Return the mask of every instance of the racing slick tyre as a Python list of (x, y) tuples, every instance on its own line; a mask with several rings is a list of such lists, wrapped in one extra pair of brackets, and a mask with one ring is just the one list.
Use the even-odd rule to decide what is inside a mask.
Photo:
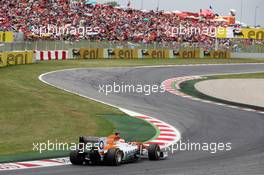
[(83, 165), (85, 161), (85, 156), (84, 155), (79, 153), (78, 150), (74, 150), (76, 151), (71, 151), (70, 156), (70, 162), (74, 165)]
[(149, 160), (159, 160), (161, 155), (160, 149), (159, 145), (155, 144), (150, 144), (148, 150), (148, 154)]
[(113, 148), (109, 149), (106, 155), (105, 160), (108, 165), (111, 165), (118, 166), (122, 163), (123, 155), (124, 155), (122, 151), (117, 148)]
[(99, 165), (101, 162), (101, 158), (99, 153), (98, 150), (96, 150), (92, 149), (89, 154), (90, 161), (92, 165)]

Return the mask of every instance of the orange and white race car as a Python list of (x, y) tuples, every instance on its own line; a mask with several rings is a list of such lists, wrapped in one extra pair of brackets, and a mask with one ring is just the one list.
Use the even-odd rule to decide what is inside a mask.
[(83, 136), (79, 138), (79, 149), (75, 150), (70, 153), (70, 160), (73, 165), (82, 165), (86, 164), (99, 165), (113, 165), (117, 166), (123, 163), (133, 162), (138, 160), (142, 158), (147, 158), (150, 160), (157, 160), (162, 159), (168, 156), (167, 152), (162, 152), (158, 144), (152, 144), (148, 145), (141, 142), (125, 142), (124, 139), (120, 138), (119, 133), (115, 133), (107, 137), (83, 137)]

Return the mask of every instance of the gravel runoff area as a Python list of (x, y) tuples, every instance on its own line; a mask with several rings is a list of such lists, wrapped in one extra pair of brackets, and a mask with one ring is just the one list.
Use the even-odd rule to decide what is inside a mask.
[(264, 107), (264, 79), (216, 79), (212, 80), (208, 80), (199, 82), (195, 84), (195, 88), (199, 91), (207, 95), (212, 96), (217, 98), (234, 102), (252, 105), (257, 106)]

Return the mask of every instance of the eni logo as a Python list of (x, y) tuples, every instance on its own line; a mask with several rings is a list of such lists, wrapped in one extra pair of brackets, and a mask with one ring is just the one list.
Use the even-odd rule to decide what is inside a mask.
[(247, 38), (252, 39), (263, 40), (264, 38), (264, 30), (260, 30), (256, 31), (254, 30), (250, 30), (247, 35)]
[(153, 50), (151, 54), (151, 58), (165, 58), (166, 54), (165, 56), (165, 51), (161, 50)]
[(184, 58), (195, 58), (196, 57), (196, 53), (195, 50), (189, 50), (191, 51), (184, 50), (182, 53), (181, 57)]
[(133, 51), (134, 50), (119, 50), (118, 53), (118, 57), (122, 59), (126, 58), (130, 58), (128, 59), (133, 58), (134, 58)]
[(228, 58), (228, 53), (225, 51), (214, 51), (212, 55), (214, 59), (215, 57), (216, 59), (219, 58), (219, 59), (222, 58)]
[(91, 59), (95, 58), (99, 58), (99, 49), (91, 49), (87, 50), (84, 50), (83, 55), (83, 57), (84, 59), (93, 58)]
[(26, 52), (25, 54), (19, 53), (9, 53), (9, 55), (8, 53), (6, 57), (7, 63), (7, 65), (14, 65), (23, 64), (27, 64), (28, 62), (28, 56)]

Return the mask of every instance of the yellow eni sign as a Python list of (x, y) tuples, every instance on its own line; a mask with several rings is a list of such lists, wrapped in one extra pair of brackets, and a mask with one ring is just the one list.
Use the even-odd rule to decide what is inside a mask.
[(33, 52), (31, 51), (29, 51), (24, 52), (4, 52), (0, 53), (0, 67), (3, 67), (12, 65), (29, 64), (33, 63)]
[(141, 51), (141, 55), (143, 55), (140, 57), (145, 58), (160, 59), (169, 58), (169, 50), (167, 49), (141, 49), (143, 50), (139, 50)]
[(103, 49), (101, 48), (91, 48), (87, 49), (85, 48), (81, 48), (80, 51), (80, 58), (85, 59), (94, 59), (103, 58)]
[(6, 32), (0, 31), (0, 42), (8, 43), (12, 43), (14, 40), (13, 32)]
[(138, 51), (135, 49), (115, 49), (116, 57), (116, 58), (125, 59), (129, 59), (138, 58)]
[(207, 58), (218, 59), (227, 59), (231, 58), (231, 52), (226, 50), (216, 50), (212, 51), (204, 51), (203, 56), (203, 58)]
[(216, 37), (221, 39), (222, 38), (234, 38), (249, 39), (264, 40), (264, 29), (246, 28), (236, 29), (231, 27), (227, 27), (229, 28), (226, 28), (220, 32), (217, 33)]
[(247, 39), (251, 39), (264, 40), (264, 29), (243, 29), (241, 30), (242, 34), (241, 37)]
[(211, 51), (210, 54), (211, 58), (218, 59), (226, 59), (231, 58), (230, 52), (229, 51), (217, 50), (215, 51)]
[(136, 49), (127, 49), (129, 48), (119, 49), (120, 48), (115, 49), (107, 48), (109, 49), (105, 49), (105, 58), (111, 58), (126, 59), (131, 59), (138, 58), (138, 50)]
[(181, 59), (182, 58), (199, 58), (200, 56), (200, 50), (196, 49), (195, 50), (191, 50), (181, 49), (179, 53)]

